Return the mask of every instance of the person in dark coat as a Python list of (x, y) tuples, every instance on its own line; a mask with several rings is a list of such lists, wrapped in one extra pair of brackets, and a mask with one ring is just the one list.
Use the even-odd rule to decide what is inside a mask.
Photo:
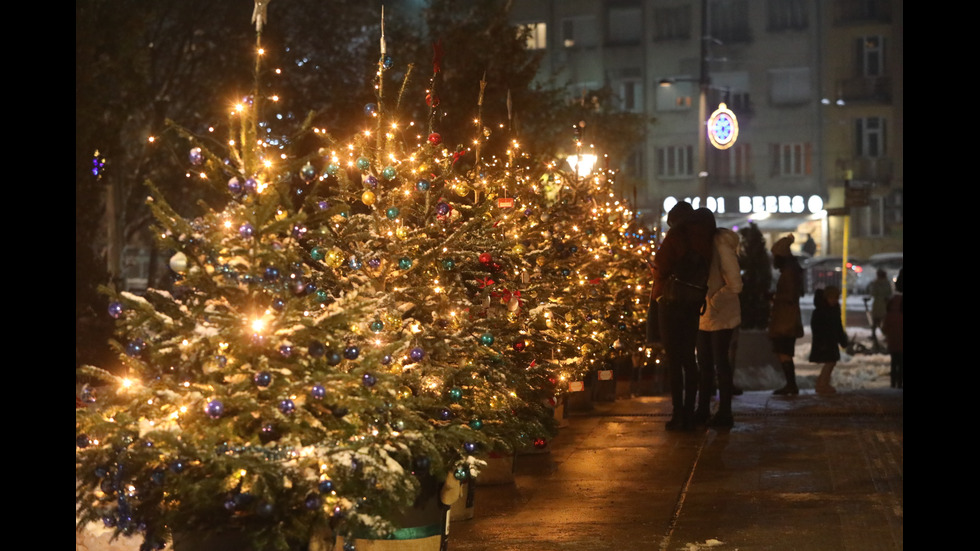
[(832, 371), (840, 359), (840, 347), (847, 346), (847, 335), (843, 327), (841, 317), (841, 309), (839, 303), (840, 290), (832, 285), (822, 289), (817, 289), (814, 293), (814, 308), (811, 318), (811, 326), (812, 344), (809, 358), (810, 362), (823, 364), (816, 383), (816, 393), (821, 394), (833, 394), (837, 390), (830, 384)]
[(690, 430), (694, 428), (694, 410), (698, 389), (698, 369), (695, 352), (700, 316), (705, 303), (708, 274), (713, 254), (714, 216), (708, 209), (692, 210), (689, 204), (681, 202), (668, 213), (669, 230), (653, 259), (654, 280), (651, 299), (657, 302), (660, 335), (664, 349), (672, 401), (672, 417), (666, 424), (666, 430)]
[(903, 325), (903, 298), (904, 293), (903, 276), (903, 269), (900, 269), (895, 288), (896, 292), (888, 303), (885, 317), (882, 327), (882, 331), (885, 335), (891, 362), (891, 387), (902, 389), (904, 368), (903, 343), (904, 334)]
[(799, 391), (795, 375), (794, 357), (796, 340), (804, 335), (801, 311), (799, 302), (804, 293), (802, 268), (790, 249), (795, 237), (790, 234), (776, 241), (772, 247), (773, 265), (780, 271), (772, 301), (768, 334), (786, 380), (785, 386), (774, 391), (775, 395), (798, 395)]

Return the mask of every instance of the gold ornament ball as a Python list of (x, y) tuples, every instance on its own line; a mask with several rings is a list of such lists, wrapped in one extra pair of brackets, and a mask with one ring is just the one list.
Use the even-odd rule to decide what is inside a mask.
[(361, 199), (364, 204), (369, 205), (373, 205), (376, 201), (376, 197), (375, 193), (369, 190), (367, 190), (362, 193)]
[(326, 264), (332, 268), (338, 268), (343, 262), (343, 255), (340, 250), (335, 249), (331, 249), (326, 255), (324, 261)]
[(403, 240), (407, 238), (408, 234), (408, 230), (403, 226), (400, 226), (395, 230), (395, 234), (398, 238)]
[(518, 244), (514, 246), (512, 250), (515, 255), (519, 255), (520, 256), (525, 254), (526, 250), (523, 244)]

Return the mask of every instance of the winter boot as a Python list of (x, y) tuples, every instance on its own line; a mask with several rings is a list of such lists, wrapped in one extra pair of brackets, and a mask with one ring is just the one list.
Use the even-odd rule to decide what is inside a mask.
[(796, 382), (795, 371), (795, 366), (794, 361), (791, 359), (782, 362), (781, 366), (786, 380), (786, 385), (783, 387), (774, 391), (773, 395), (799, 395), (799, 390)]
[(832, 369), (833, 371), (834, 364), (827, 363), (829, 364), (824, 364), (817, 379), (815, 390), (817, 394), (825, 395), (836, 393), (836, 389), (830, 384)]

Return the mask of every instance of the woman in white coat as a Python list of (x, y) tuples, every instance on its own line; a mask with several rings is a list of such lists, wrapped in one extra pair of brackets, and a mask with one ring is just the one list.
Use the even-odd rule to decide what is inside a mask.
[[(739, 295), (742, 289), (742, 281), (738, 258), (739, 235), (728, 228), (717, 228), (714, 235), (713, 255), (709, 275), (705, 310), (700, 318), (697, 342), (697, 361), (700, 372), (699, 399), (694, 421), (716, 428), (731, 428), (733, 424), (731, 404), (733, 389), (733, 368), (729, 354), (732, 337), (741, 322)], [(719, 393), (719, 407), (714, 416), (710, 416), (710, 403), (714, 390), (716, 373)]]

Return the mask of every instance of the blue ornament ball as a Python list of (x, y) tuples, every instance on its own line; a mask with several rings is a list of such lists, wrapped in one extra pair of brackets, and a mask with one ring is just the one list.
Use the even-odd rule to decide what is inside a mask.
[(356, 165), (359, 170), (364, 171), (368, 170), (370, 167), (370, 160), (364, 157), (359, 157), (356, 161)]
[(85, 448), (90, 444), (90, 440), (86, 434), (81, 434), (76, 437), (76, 446), (80, 448)]
[(189, 155), (189, 159), (191, 163), (196, 166), (202, 164), (203, 158), (202, 151), (200, 147), (195, 147), (190, 150)]
[(326, 351), (326, 348), (324, 344), (318, 341), (313, 341), (309, 346), (309, 354), (314, 357), (320, 357), (324, 355)]
[(464, 450), (468, 453), (474, 453), (478, 448), (478, 447), (477, 443), (471, 442), (465, 442), (463, 446)]
[(377, 333), (381, 332), (384, 328), (384, 323), (379, 320), (376, 320), (371, 323), (370, 328), (372, 332)]
[(277, 311), (281, 311), (284, 309), (285, 303), (283, 299), (281, 298), (274, 298), (271, 305), (273, 309)]
[(391, 364), (394, 358), (390, 355), (386, 355), (382, 357), (381, 362), (382, 364), (387, 366)]
[(390, 220), (397, 218), (400, 212), (400, 210), (396, 207), (389, 207), (386, 211), (386, 217)]
[(480, 340), (481, 344), (488, 346), (493, 344), (494, 340), (494, 336), (490, 333), (485, 333), (480, 336)]
[(139, 338), (136, 338), (129, 342), (126, 349), (126, 353), (131, 357), (139, 357), (145, 349), (145, 341)]
[(295, 409), (295, 405), (292, 399), (284, 399), (279, 402), (279, 409), (282, 413), (287, 414), (292, 413)]
[(406, 257), (404, 257), (399, 260), (399, 268), (403, 270), (406, 270), (412, 267), (412, 260)]
[(428, 191), (430, 188), (430, 183), (426, 180), (419, 180), (416, 184), (416, 189), (419, 191)]
[(393, 63), (392, 57), (388, 55), (384, 55), (381, 60), (382, 65), (385, 69), (389, 69), (392, 67)]
[(247, 193), (256, 193), (258, 186), (258, 181), (254, 178), (249, 178), (245, 180), (244, 188)]
[(291, 357), (294, 348), (290, 345), (281, 345), (279, 348), (280, 355), (285, 358)]
[(362, 377), (362, 382), (365, 386), (370, 387), (375, 385), (377, 381), (376, 377), (369, 373), (365, 373)]
[(377, 104), (373, 103), (369, 103), (364, 106), (364, 114), (371, 116), (376, 115), (378, 108)]
[(418, 362), (423, 358), (425, 354), (423, 349), (419, 347), (415, 347), (410, 352), (410, 357), (413, 361)]
[(335, 351), (331, 351), (327, 356), (327, 361), (330, 366), (335, 366), (341, 363), (342, 359), (342, 355)]
[(323, 480), (319, 482), (318, 488), (320, 492), (324, 493), (328, 493), (334, 491), (334, 482), (328, 479), (327, 480)]
[(378, 184), (379, 183), (377, 178), (373, 175), (369, 175), (365, 177), (365, 182), (371, 186), (372, 188), (376, 188)]
[(272, 374), (266, 371), (262, 371), (254, 375), (253, 380), (254, 384), (259, 387), (266, 387), (270, 385), (272, 380)]
[(234, 195), (238, 195), (242, 192), (243, 188), (241, 183), (237, 177), (233, 177), (229, 179), (227, 184), (229, 192)]
[(450, 205), (444, 202), (439, 202), (436, 207), (436, 211), (437, 215), (444, 216), (448, 215), (451, 209)]
[(393, 180), (397, 176), (397, 172), (395, 168), (391, 166), (383, 168), (382, 174), (385, 179), (389, 180)]
[(118, 302), (111, 302), (108, 306), (108, 312), (111, 317), (117, 319), (121, 316), (124, 308), (122, 304)]
[(374, 258), (373, 258), (368, 261), (368, 265), (373, 269), (378, 269), (376, 268), (380, 267), (381, 263), (380, 259)]
[(252, 237), (254, 234), (254, 230), (253, 226), (249, 223), (243, 223), (239, 228), (239, 233), (242, 237), (247, 239)]
[(222, 402), (218, 400), (211, 400), (206, 407), (206, 413), (214, 419), (220, 418), (224, 412), (224, 406)]
[(301, 168), (300, 172), (300, 176), (303, 181), (308, 183), (313, 180), (316, 176), (316, 169), (309, 162)]
[(315, 384), (311, 390), (311, 396), (316, 399), (323, 399), (326, 394), (326, 388), (319, 384)]
[(346, 347), (344, 351), (344, 358), (351, 360), (356, 360), (359, 355), (359, 347), (351, 345)]

